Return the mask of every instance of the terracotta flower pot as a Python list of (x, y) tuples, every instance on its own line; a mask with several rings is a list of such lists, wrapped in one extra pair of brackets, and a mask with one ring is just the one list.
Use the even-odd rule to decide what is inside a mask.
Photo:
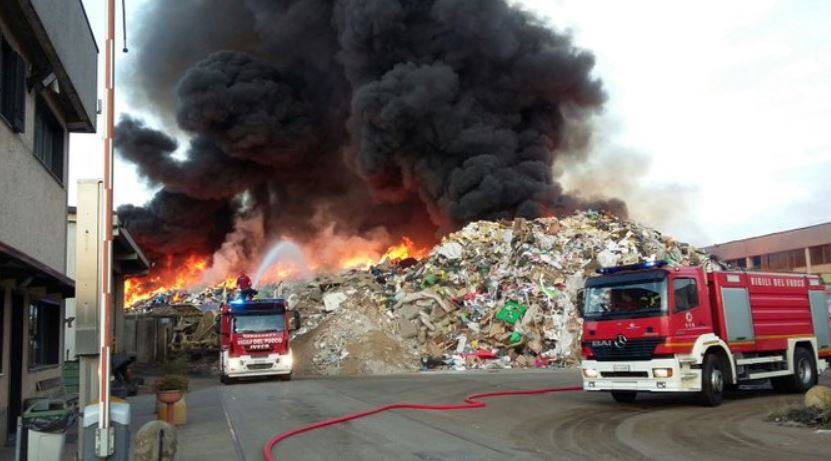
[(184, 395), (184, 391), (180, 390), (167, 390), (163, 391), (156, 391), (156, 400), (166, 405), (166, 420), (170, 425), (175, 425), (174, 410), (174, 404), (182, 399)]
[(182, 399), (183, 395), (183, 391), (179, 390), (167, 390), (163, 391), (159, 391), (155, 394), (158, 401), (169, 405), (174, 403)]

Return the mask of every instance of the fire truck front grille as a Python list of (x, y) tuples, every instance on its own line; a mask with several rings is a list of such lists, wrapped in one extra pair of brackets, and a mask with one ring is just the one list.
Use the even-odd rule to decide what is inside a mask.
[(249, 364), (247, 365), (247, 369), (252, 370), (258, 370), (269, 369), (273, 367), (273, 365), (269, 363), (264, 363), (260, 364)]
[(665, 340), (662, 338), (646, 338), (644, 339), (630, 339), (626, 341), (588, 341), (584, 342), (584, 347), (591, 349), (594, 359), (600, 361), (633, 360), (648, 360), (652, 359), (655, 348)]
[(601, 372), (601, 377), (606, 378), (648, 378), (648, 372), (644, 371), (616, 371), (618, 372), (613, 371), (611, 372)]

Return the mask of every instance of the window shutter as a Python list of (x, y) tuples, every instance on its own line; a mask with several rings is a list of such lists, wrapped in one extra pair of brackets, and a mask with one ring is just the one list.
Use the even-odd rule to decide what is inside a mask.
[(14, 83), (13, 118), (12, 123), (16, 131), (23, 132), (25, 128), (25, 111), (26, 79), (26, 63), (20, 54), (15, 54), (15, 74)]
[(12, 85), (10, 85), (10, 77), (13, 73), (13, 69), (10, 69), (9, 62), (13, 52), (5, 38), (0, 38), (0, 113), (11, 126), (11, 122), (8, 111), (10, 94)]
[(52, 136), (53, 150), (53, 163), (52, 170), (55, 175), (59, 178), (61, 183), (63, 183), (64, 163), (64, 139), (62, 127), (58, 122), (53, 127), (54, 131)]
[(7, 47), (5, 42), (5, 38), (0, 34), (0, 107), (2, 107), (2, 101), (4, 98), (6, 89), (4, 83), (5, 76), (6, 70), (4, 65), (5, 61), (5, 56), (4, 55), (7, 51)]
[(27, 65), (23, 58), (10, 47), (8, 42), (0, 37), (0, 112), (5, 120), (15, 132), (23, 132), (25, 128), (25, 115), (26, 75)]

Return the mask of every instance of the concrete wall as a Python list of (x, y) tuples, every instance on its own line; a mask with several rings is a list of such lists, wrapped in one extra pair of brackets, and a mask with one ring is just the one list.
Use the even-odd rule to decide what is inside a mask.
[[(75, 331), (76, 323), (74, 319), (76, 317), (75, 298), (70, 298), (65, 300), (65, 315), (67, 320), (72, 319), (72, 321), (65, 324), (64, 360), (75, 360)], [(75, 280), (76, 246), (76, 234), (77, 224), (75, 214), (68, 216), (67, 225), (67, 236), (66, 275), (72, 279)]]
[(75, 312), (76, 316), (75, 327), (75, 351), (78, 354), (95, 355), (99, 354), (98, 325), (99, 287), (99, 216), (100, 196), (102, 188), (101, 182), (97, 180), (82, 180), (78, 182), (77, 195), (77, 200), (75, 258)]
[[(0, 240), (60, 272), (64, 272), (66, 254), (65, 247), (67, 191), (65, 187), (68, 165), (68, 132), (64, 136), (64, 177), (56, 178), (33, 154), (36, 93), (28, 92), (25, 99), (26, 103), (25, 132), (15, 134), (8, 125), (0, 119)], [(6, 24), (0, 22), (0, 31), (13, 47), (20, 50), (13, 38), (8, 34)], [(55, 116), (63, 123), (61, 116), (56, 111)]]
[[(81, 335), (89, 335), (91, 329), (97, 334), (97, 326), (98, 284), (97, 264), (98, 252), (97, 242), (88, 236), (97, 233), (97, 227), (90, 228), (90, 218), (94, 217), (91, 212), (96, 213), (99, 205), (97, 200), (99, 180), (85, 180), (79, 182), (79, 209), (83, 216), (80, 228), (86, 234), (82, 239), (77, 238), (79, 227), (77, 214), (73, 214), (68, 217), (67, 237), (67, 275), (76, 280), (76, 294), (88, 307), (80, 312), (76, 309), (76, 297), (65, 300), (67, 319), (74, 317), (70, 327), (68, 323), (65, 328), (66, 343), (64, 347), (64, 357), (68, 360), (76, 360), (76, 336), (81, 321)], [(113, 325), (114, 353), (124, 351), (124, 275), (113, 273), (113, 309), (112, 313)], [(86, 349), (88, 354), (93, 352), (82, 343), (81, 350)], [(92, 341), (93, 345), (97, 353), (97, 342)], [(78, 267), (79, 260), (83, 267)], [(83, 244), (79, 248), (79, 241)], [(91, 342), (87, 336), (86, 341)]]
[(167, 358), (167, 351), (169, 342), (173, 335), (173, 323), (171, 319), (137, 315), (132, 315), (124, 317), (123, 342), (124, 352), (135, 353), (137, 363), (150, 364), (164, 362)]
[(58, 56), (83, 104), (84, 110), (94, 126), (96, 121), (97, 89), (97, 47), (84, 10), (80, 0), (31, 0), (32, 5), (43, 25)]
[(2, 365), (2, 372), (0, 372), (0, 444), (4, 444), (6, 440), (7, 428), (7, 413), (9, 402), (10, 351), (11, 321), (11, 305), (10, 292), (7, 288), (9, 284), (0, 283), (0, 308), (3, 312), (2, 318), (3, 320), (0, 329), (2, 329), (2, 343), (0, 343), (0, 362)]

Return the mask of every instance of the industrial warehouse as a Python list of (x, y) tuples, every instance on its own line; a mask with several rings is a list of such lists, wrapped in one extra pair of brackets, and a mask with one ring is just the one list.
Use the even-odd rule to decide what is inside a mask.
[(831, 284), (831, 222), (797, 229), (793, 229), (714, 245), (703, 249), (718, 257), (727, 263), (739, 268), (752, 270), (796, 272), (821, 275), (827, 284)]

